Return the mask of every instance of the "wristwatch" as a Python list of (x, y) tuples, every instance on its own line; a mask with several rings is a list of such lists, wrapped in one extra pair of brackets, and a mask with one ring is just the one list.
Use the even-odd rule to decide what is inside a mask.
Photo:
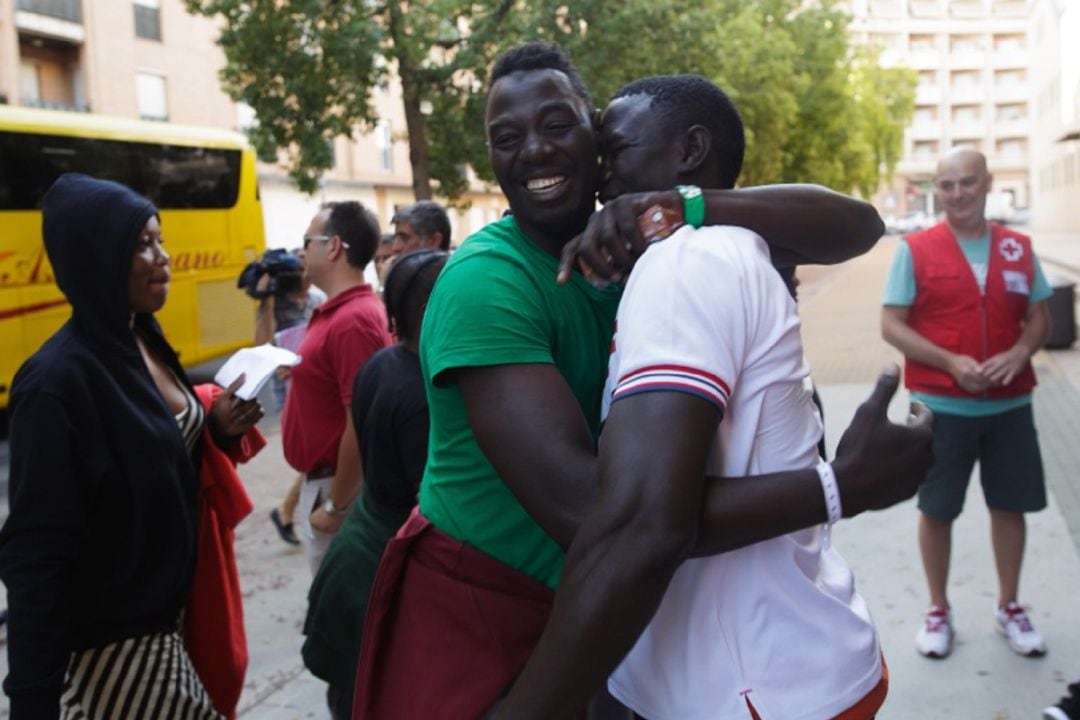
[(328, 497), (325, 501), (323, 507), (324, 510), (328, 515), (336, 517), (345, 514), (349, 509), (351, 503), (341, 507), (337, 506), (331, 497)]
[(678, 185), (675, 189), (682, 196), (684, 205), (683, 212), (685, 222), (695, 228), (701, 227), (704, 223), (706, 212), (706, 207), (705, 200), (700, 187), (693, 185)]

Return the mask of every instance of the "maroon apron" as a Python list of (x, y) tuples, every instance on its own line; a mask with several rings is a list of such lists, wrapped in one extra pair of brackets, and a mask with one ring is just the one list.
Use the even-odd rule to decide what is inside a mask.
[(554, 592), (532, 578), (443, 533), (415, 509), (386, 549), (374, 582), (365, 621), (353, 706), (353, 720), (406, 720), (469, 719), (482, 717), (496, 704), (522, 670), (539, 639), (551, 611)]

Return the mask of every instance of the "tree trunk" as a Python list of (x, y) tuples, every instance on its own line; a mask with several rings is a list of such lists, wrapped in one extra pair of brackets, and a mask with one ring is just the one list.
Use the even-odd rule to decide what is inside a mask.
[(389, 31), (394, 45), (402, 91), (414, 195), (416, 200), (430, 200), (432, 196), (429, 160), (426, 143), (426, 122), (421, 109), (421, 84), (419, 80), (419, 69), (408, 51), (409, 45), (404, 36), (405, 32), (401, 10), (396, 2), (389, 2), (387, 6), (389, 13)]
[(421, 110), (420, 94), (415, 78), (406, 73), (403, 66), (401, 77), (403, 91), (403, 100), (409, 148), (409, 155), (412, 172), (412, 185), (416, 200), (431, 200), (432, 194), (429, 161), (426, 140), (426, 120)]

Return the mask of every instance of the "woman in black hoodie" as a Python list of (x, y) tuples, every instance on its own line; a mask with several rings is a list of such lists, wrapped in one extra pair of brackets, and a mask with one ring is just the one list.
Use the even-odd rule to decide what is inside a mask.
[(43, 200), (43, 235), (56, 280), (74, 310), (71, 319), (22, 366), (14, 379), (10, 405), (10, 515), (0, 534), (0, 577), (8, 590), (10, 672), (3, 686), (11, 700), (11, 719), (108, 716), (142, 718), (218, 717), (191, 666), (176, 629), (191, 588), (197, 548), (197, 462), (203, 421), (223, 444), (247, 431), (262, 414), (257, 402), (239, 402), (228, 389), (207, 416), (153, 315), (165, 303), (171, 271), (155, 206), (123, 185), (69, 173), (56, 181)]

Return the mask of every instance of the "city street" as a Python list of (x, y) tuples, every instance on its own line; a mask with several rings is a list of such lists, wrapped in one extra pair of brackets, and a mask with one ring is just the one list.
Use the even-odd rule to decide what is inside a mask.
[[(1015, 655), (995, 632), (991, 612), (996, 590), (986, 511), (976, 482), (955, 528), (951, 590), (957, 633), (956, 651), (946, 661), (925, 660), (914, 651), (913, 639), (928, 601), (915, 536), (917, 514), (913, 502), (841, 523), (833, 532), (834, 542), (853, 565), (860, 591), (866, 597), (879, 628), (890, 673), (890, 691), (879, 720), (937, 719), (992, 720), (1038, 719), (1042, 708), (1058, 699), (1067, 683), (1080, 678), (1080, 624), (1077, 620), (1080, 569), (1080, 349), (1041, 351), (1034, 360), (1040, 379), (1034, 407), (1052, 496), (1048, 510), (1031, 516), (1021, 598), (1050, 645), (1047, 657), (1029, 660)], [(256, 509), (238, 528), (237, 542), (251, 659), (239, 713), (245, 719), (327, 718), (323, 684), (304, 671), (299, 654), (307, 588), (311, 578), (303, 552), (280, 541), (268, 517), (294, 476), (281, 457), (277, 417), (269, 412), (262, 425), (270, 443), (242, 472)], [(831, 452), (859, 402), (867, 396), (880, 368), (900, 357), (879, 338), (878, 325), (880, 293), (896, 239), (885, 239), (869, 254), (838, 268), (801, 269), (800, 304), (804, 343), (824, 403), (827, 439)], [(1042, 254), (1047, 271), (1075, 281), (1080, 263), (1080, 237), (1047, 236), (1044, 247), (1037, 233), (1035, 249)], [(889, 413), (896, 419), (906, 416), (907, 394), (901, 389)], [(6, 487), (6, 442), (0, 448), (0, 479)], [(0, 674), (6, 674), (6, 653), (0, 660)], [(0, 718), (7, 715), (5, 698), (0, 701)]]

